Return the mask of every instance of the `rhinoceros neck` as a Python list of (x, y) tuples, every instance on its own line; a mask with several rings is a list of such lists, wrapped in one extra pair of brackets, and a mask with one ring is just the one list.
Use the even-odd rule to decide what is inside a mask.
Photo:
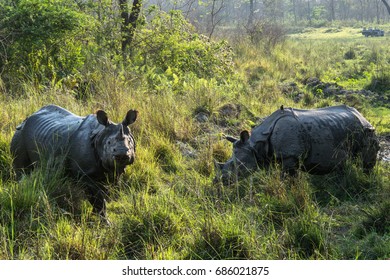
[(106, 171), (108, 170), (104, 167), (101, 157), (101, 154), (98, 152), (102, 149), (99, 149), (99, 143), (101, 143), (103, 137), (103, 128), (99, 131), (95, 131), (95, 134), (90, 136), (92, 137), (91, 139), (92, 143), (93, 151), (98, 169), (102, 169)]
[(77, 137), (78, 136), (80, 139), (77, 139), (78, 142), (81, 138), (88, 142), (91, 144), (84, 146), (87, 148), (89, 146), (92, 151), (97, 170), (102, 170), (106, 171), (102, 163), (101, 156), (99, 152), (99, 144), (104, 138), (103, 132), (104, 130), (104, 126), (100, 124), (97, 120), (95, 115), (91, 114), (86, 117), (81, 125), (80, 125)]

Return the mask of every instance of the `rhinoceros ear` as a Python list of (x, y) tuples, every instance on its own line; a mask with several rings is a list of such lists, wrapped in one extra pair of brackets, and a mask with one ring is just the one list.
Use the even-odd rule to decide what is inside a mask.
[(246, 130), (245, 130), (241, 132), (240, 135), (240, 140), (243, 144), (244, 142), (245, 144), (246, 140), (247, 142), (250, 136), (249, 132)]
[(125, 118), (122, 123), (125, 126), (127, 126), (135, 122), (136, 120), (138, 115), (138, 111), (134, 110), (129, 110), (127, 113)]
[(99, 123), (105, 126), (107, 126), (109, 123), (108, 117), (106, 112), (102, 110), (98, 110), (96, 113), (96, 116)]

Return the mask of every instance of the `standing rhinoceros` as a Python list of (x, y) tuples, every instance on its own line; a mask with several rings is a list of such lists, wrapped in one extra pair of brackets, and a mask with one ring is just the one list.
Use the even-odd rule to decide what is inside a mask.
[(115, 124), (108, 119), (106, 112), (100, 110), (93, 114), (83, 117), (78, 116), (60, 107), (53, 105), (49, 105), (42, 108), (30, 116), (18, 126), (11, 143), (11, 152), (14, 157), (13, 165), (17, 173), (32, 168), (36, 162), (40, 161), (42, 157), (53, 157), (61, 155), (65, 155), (66, 160), (65, 165), (70, 174), (83, 180), (87, 186), (87, 193), (95, 211), (105, 217), (105, 197), (107, 190), (103, 185), (108, 181), (112, 181), (124, 172), (125, 167), (133, 163), (135, 155), (135, 141), (128, 126), (136, 120), (138, 112), (134, 110), (129, 110), (121, 124)]
[(250, 136), (248, 131), (241, 132), (239, 140), (232, 137), (226, 137), (233, 145), (233, 156), (225, 163), (216, 163), (216, 180), (222, 179), (223, 184), (227, 185), (234, 179), (247, 176), (258, 168), (267, 167), (274, 160), (280, 163), (284, 171), (293, 174), (300, 168), (312, 174), (326, 174), (342, 165), (349, 156), (355, 157), (361, 156), (364, 168), (367, 172), (375, 166), (379, 145), (373, 127), (356, 109), (343, 105), (312, 110), (302, 110), (282, 107), (265, 119), (263, 123), (253, 129)]

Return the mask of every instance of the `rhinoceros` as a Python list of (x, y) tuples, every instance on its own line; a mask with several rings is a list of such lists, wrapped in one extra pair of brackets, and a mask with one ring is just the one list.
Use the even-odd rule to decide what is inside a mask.
[(116, 178), (124, 172), (126, 166), (132, 164), (135, 158), (135, 140), (128, 126), (135, 122), (138, 114), (137, 110), (129, 110), (121, 124), (115, 124), (109, 120), (106, 112), (99, 110), (95, 114), (91, 114), (85, 117), (78, 116), (61, 107), (54, 105), (48, 105), (35, 112), (18, 126), (11, 142), (10, 150), (14, 157), (13, 164), (15, 171), (19, 174), (30, 169), (44, 157), (54, 157), (63, 155), (65, 159), (65, 164), (68, 174), (79, 179), (86, 184), (86, 192), (95, 212), (106, 218), (105, 201), (107, 193), (106, 182), (114, 182)]
[(241, 131), (239, 140), (227, 135), (226, 139), (233, 143), (233, 156), (225, 163), (215, 163), (216, 175), (214, 182), (222, 181), (223, 185), (228, 185), (235, 180), (246, 177), (258, 168), (268, 168), (272, 162), (278, 162), (285, 173), (294, 175), (298, 169), (314, 174), (326, 174), (342, 166), (349, 157), (361, 157), (364, 169), (367, 173), (375, 166), (379, 144), (373, 126), (354, 108), (343, 105), (310, 110), (304, 110), (281, 107), (264, 120), (261, 124), (252, 129), (251, 134), (247, 131)]

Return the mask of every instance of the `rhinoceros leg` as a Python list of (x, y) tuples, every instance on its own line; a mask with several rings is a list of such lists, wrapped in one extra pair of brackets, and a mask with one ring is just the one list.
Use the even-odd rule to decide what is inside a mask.
[(88, 189), (88, 199), (91, 204), (93, 207), (93, 212), (99, 215), (107, 222), (108, 222), (106, 214), (106, 201), (105, 196), (106, 198), (106, 194), (102, 189), (102, 187), (95, 184), (89, 184)]
[(274, 155), (276, 160), (281, 163), (283, 171), (291, 175), (295, 175), (296, 172), (299, 167), (299, 160), (304, 154), (307, 149), (306, 144), (305, 138), (305, 134), (301, 125), (295, 118), (291, 117), (286, 117), (279, 120), (275, 125), (269, 141)]
[(376, 163), (377, 158), (377, 154), (380, 148), (378, 139), (377, 138), (374, 133), (374, 131), (368, 130), (364, 132), (366, 136), (366, 141), (364, 141), (364, 146), (362, 150), (362, 156), (363, 166), (364, 172), (368, 173), (372, 170)]
[(28, 169), (32, 168), (32, 163), (30, 159), (22, 138), (22, 132), (21, 130), (17, 130), (14, 135), (12, 139), (10, 149), (13, 156), (13, 167), (16, 173), (17, 179), (18, 177), (19, 179), (26, 169)]
[(288, 157), (290, 158), (284, 158), (280, 160), (282, 165), (283, 172), (284, 172), (291, 176), (295, 176), (297, 175), (297, 171), (299, 167), (299, 161), (297, 158), (293, 157)]

